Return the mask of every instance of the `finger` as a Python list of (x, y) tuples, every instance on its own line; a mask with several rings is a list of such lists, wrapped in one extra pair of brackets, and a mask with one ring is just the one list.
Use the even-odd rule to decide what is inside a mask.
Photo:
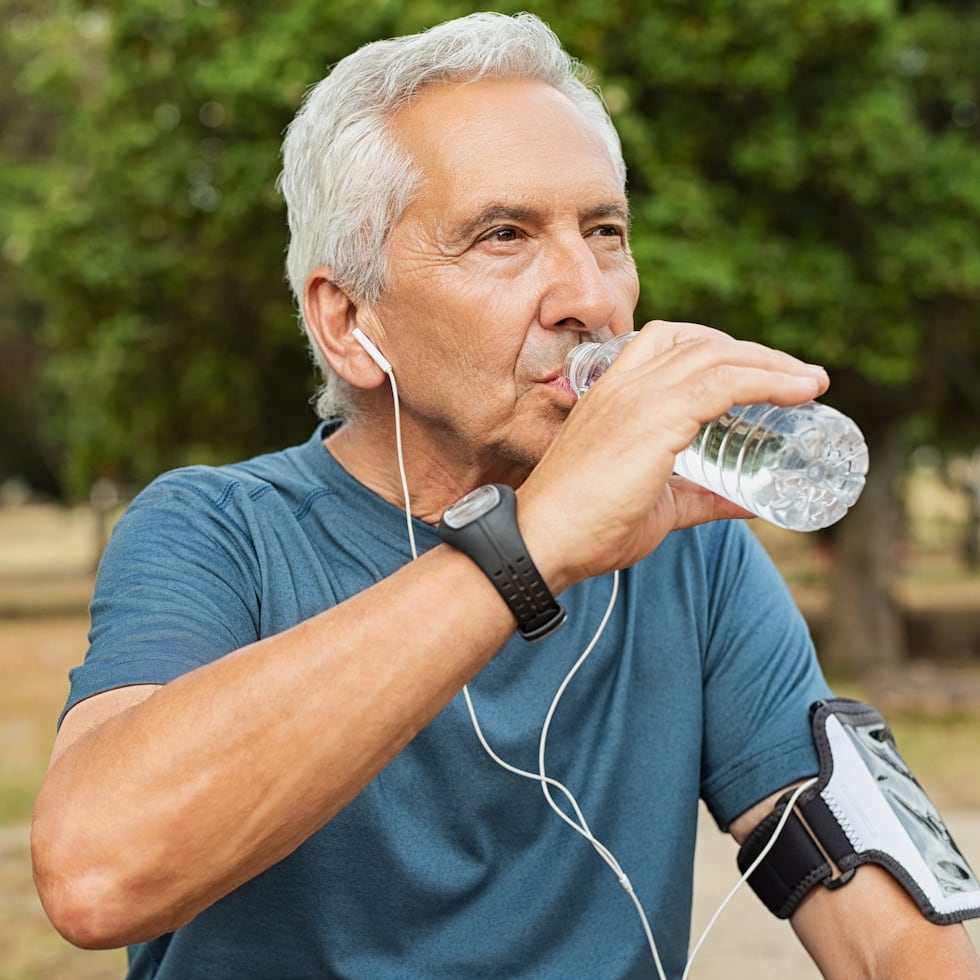
[(651, 321), (638, 333), (635, 341), (626, 348), (626, 364), (637, 363), (643, 359), (664, 369), (672, 365), (693, 369), (716, 361), (749, 366), (757, 366), (790, 373), (826, 375), (823, 368), (806, 362), (795, 356), (752, 341), (739, 340), (718, 330), (700, 324), (666, 321)]
[[(790, 405), (818, 397), (829, 387), (829, 379), (824, 369), (763, 346), (734, 340), (722, 336), (718, 337), (701, 337), (683, 342), (658, 353), (647, 351), (639, 341), (629, 344), (617, 361), (592, 388), (603, 388), (607, 397), (618, 397), (646, 410), (667, 411), (703, 423), (722, 414), (734, 405), (761, 402)], [(592, 406), (599, 398), (591, 398)]]
[(716, 418), (735, 405), (769, 402), (781, 405), (791, 405), (817, 397), (828, 388), (829, 380), (825, 372), (789, 373), (779, 369), (728, 363), (710, 365), (661, 388), (663, 400), (670, 399), (676, 410), (704, 422)]
[(674, 373), (653, 370), (642, 364), (613, 376), (612, 369), (598, 381), (568, 419), (585, 423), (586, 415), (593, 425), (583, 430), (587, 435), (596, 426), (604, 432), (603, 447), (608, 458), (618, 444), (626, 454), (635, 445), (643, 445), (648, 453), (662, 451), (676, 454), (688, 446), (702, 425), (720, 417), (734, 406), (764, 402), (782, 405), (798, 404), (817, 397), (828, 385), (824, 374), (787, 374), (779, 371), (728, 364), (714, 364), (680, 372), (681, 376), (668, 383), (665, 375)]
[(734, 519), (753, 519), (755, 515), (734, 503), (695, 483), (681, 476), (673, 475), (667, 482), (673, 497), (674, 509), (674, 529), (682, 529), (717, 520)]

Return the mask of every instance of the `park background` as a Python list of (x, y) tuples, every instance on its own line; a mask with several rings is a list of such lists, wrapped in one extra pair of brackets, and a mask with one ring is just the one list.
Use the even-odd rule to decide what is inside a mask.
[[(633, 213), (633, 247), (644, 288), (637, 322), (654, 317), (704, 322), (826, 365), (834, 383), (825, 400), (854, 417), (867, 435), (872, 465), (864, 497), (845, 520), (828, 532), (806, 536), (756, 528), (793, 588), (814, 632), (825, 665), (843, 689), (886, 707), (903, 749), (938, 803), (951, 810), (980, 863), (978, 752), (980, 745), (980, 176), (980, 7), (966, 0), (554, 0), (525, 4), (368, 0), (297, 0), (260, 4), (237, 0), (0, 0), (0, 319), (0, 975), (13, 979), (118, 977), (120, 955), (75, 953), (46, 926), (30, 887), (25, 831), (66, 687), (65, 671), (85, 653), (86, 604), (95, 561), (120, 507), (160, 470), (193, 462), (223, 462), (305, 439), (315, 421), (308, 402), (316, 384), (284, 279), (285, 215), (275, 186), (281, 135), (309, 86), (355, 46), (479, 9), (533, 10), (547, 20), (599, 85), (623, 138)], [(709, 943), (698, 977), (732, 976), (736, 959), (758, 975), (807, 975), (762, 938), (763, 915)]]

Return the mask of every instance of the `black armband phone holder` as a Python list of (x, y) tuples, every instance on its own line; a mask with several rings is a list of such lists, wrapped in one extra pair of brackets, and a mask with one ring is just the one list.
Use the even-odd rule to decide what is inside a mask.
[[(818, 884), (831, 889), (845, 886), (862, 863), (874, 862), (887, 869), (915, 901), (925, 918), (940, 925), (980, 916), (980, 884), (949, 833), (941, 817), (898, 752), (891, 732), (881, 715), (871, 707), (845, 698), (816, 702), (811, 708), (811, 723), (821, 766), (818, 780), (800, 795), (780, 836), (747, 881), (775, 916), (789, 918), (807, 893)], [(744, 874), (768, 844), (792, 794), (788, 792), (747, 838), (738, 854), (738, 864)]]

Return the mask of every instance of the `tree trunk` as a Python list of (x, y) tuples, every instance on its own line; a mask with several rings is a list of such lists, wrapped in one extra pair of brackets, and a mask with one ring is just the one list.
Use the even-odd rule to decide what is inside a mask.
[(901, 500), (898, 487), (903, 468), (902, 442), (897, 425), (885, 423), (872, 432), (864, 427), (870, 450), (870, 469), (862, 497), (842, 522), (833, 529), (836, 557), (830, 588), (830, 602), (816, 635), (821, 664), (832, 673), (858, 676), (874, 669), (898, 665), (907, 658), (907, 649), (903, 616), (893, 593), (894, 574), (892, 552), (902, 527)]

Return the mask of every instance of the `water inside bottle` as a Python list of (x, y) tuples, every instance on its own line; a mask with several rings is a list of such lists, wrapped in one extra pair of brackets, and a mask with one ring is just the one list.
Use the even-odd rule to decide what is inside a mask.
[(843, 517), (863, 491), (868, 465), (867, 448), (859, 432), (834, 411), (813, 402), (793, 410), (766, 404), (736, 407), (720, 419), (703, 426), (690, 448), (678, 456), (675, 471), (742, 505), (747, 505), (762, 518), (794, 530), (814, 530), (826, 527)]

